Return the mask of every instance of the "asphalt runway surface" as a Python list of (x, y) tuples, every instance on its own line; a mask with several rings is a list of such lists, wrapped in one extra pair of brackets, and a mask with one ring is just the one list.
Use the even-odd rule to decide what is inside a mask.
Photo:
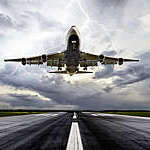
[(121, 115), (114, 115), (98, 113), (62, 113), (56, 113), (52, 113), (40, 114), (24, 115), (20, 116), (4, 117), (0, 117), (0, 150), (84, 150), (82, 149), (89, 150), (150, 150), (150, 118), (142, 117), (137, 117)]

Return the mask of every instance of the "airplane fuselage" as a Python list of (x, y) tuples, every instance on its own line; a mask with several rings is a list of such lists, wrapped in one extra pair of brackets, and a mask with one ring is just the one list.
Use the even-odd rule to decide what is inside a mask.
[(65, 52), (65, 57), (66, 67), (66, 71), (71, 75), (75, 73), (79, 70), (78, 67), (79, 67), (80, 55), (80, 40), (79, 33), (76, 27), (74, 26), (72, 26), (69, 31), (67, 37), (67, 50)]

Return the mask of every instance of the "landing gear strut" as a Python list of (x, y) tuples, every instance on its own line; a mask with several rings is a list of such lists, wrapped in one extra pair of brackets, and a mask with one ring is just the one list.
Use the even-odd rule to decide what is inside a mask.
[(86, 65), (83, 69), (83, 70), (87, 70), (87, 66)]
[(62, 70), (62, 67), (58, 67), (58, 70)]

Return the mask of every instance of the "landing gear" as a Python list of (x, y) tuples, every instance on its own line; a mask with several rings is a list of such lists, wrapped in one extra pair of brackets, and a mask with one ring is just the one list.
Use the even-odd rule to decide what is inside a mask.
[(83, 70), (87, 70), (87, 66), (86, 65), (83, 69)]
[(63, 69), (62, 68), (62, 67), (58, 67), (58, 71)]

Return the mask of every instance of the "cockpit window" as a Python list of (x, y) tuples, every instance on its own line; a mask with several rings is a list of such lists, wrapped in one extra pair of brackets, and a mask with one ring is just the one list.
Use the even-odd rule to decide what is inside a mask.
[(72, 41), (72, 43), (76, 43), (76, 41)]

